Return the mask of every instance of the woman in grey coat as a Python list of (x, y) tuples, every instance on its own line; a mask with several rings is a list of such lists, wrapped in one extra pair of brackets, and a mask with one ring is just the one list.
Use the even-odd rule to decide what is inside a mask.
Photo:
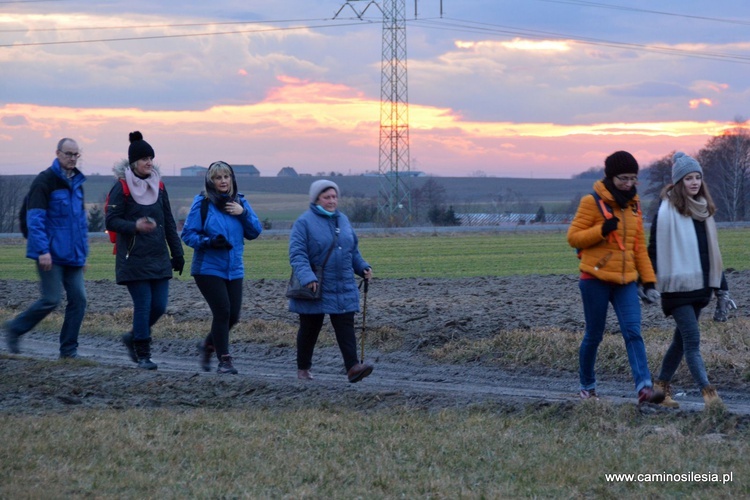
[[(333, 181), (319, 180), (312, 183), (309, 193), (310, 208), (297, 219), (290, 234), (289, 253), (290, 263), (301, 284), (313, 290), (322, 287), (322, 297), (317, 300), (289, 299), (289, 310), (299, 314), (300, 322), (297, 337), (297, 357), (298, 379), (311, 380), (312, 355), (326, 314), (329, 315), (344, 362), (349, 382), (355, 383), (368, 376), (374, 370), (372, 365), (358, 362), (354, 324), (354, 314), (359, 311), (359, 293), (354, 276), (356, 274), (368, 281), (372, 276), (372, 269), (359, 253), (357, 237), (347, 217), (337, 210), (340, 189)], [(313, 266), (321, 266), (325, 260), (322, 283), (318, 283)]]

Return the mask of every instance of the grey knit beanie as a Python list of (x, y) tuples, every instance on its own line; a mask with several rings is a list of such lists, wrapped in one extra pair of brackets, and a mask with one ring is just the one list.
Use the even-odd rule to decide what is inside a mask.
[(329, 180), (322, 179), (313, 182), (310, 187), (309, 193), (310, 203), (315, 203), (319, 195), (324, 191), (330, 188), (334, 188), (336, 191), (338, 196), (340, 196), (340, 192), (339, 188), (337, 184)]
[(703, 173), (701, 166), (695, 159), (682, 152), (677, 152), (673, 155), (672, 178), (673, 184), (677, 184), (684, 177), (688, 174), (695, 172)]

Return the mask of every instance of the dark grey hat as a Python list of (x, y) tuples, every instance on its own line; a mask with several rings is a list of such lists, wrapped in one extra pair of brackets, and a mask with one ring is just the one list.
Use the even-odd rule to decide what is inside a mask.
[(696, 172), (703, 173), (702, 168), (696, 160), (682, 152), (677, 152), (673, 155), (672, 178), (673, 184), (677, 184), (685, 176), (690, 173)]

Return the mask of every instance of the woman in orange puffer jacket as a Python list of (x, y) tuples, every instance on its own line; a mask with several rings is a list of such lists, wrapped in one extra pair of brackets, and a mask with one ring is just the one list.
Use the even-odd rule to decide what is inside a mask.
[(606, 322), (607, 311), (610, 303), (615, 311), (624, 340), (639, 402), (660, 403), (664, 398), (664, 393), (653, 386), (641, 330), (641, 313), (637, 281), (643, 282), (643, 299), (650, 303), (658, 300), (659, 295), (655, 288), (656, 278), (648, 255), (636, 187), (639, 164), (629, 152), (617, 151), (605, 159), (605, 179), (594, 183), (594, 193), (583, 197), (567, 234), (568, 243), (579, 251), (581, 273), (579, 283), (582, 297), (586, 328), (579, 352), (580, 397), (584, 399), (598, 399), (596, 388), (595, 366), (598, 347), (602, 340)]

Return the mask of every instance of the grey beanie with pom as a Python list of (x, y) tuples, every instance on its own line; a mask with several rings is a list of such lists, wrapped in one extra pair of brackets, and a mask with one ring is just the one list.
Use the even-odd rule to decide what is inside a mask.
[(682, 152), (677, 152), (673, 155), (672, 178), (673, 184), (677, 184), (684, 177), (690, 173), (697, 172), (703, 174), (702, 168), (696, 160)]
[(309, 194), (310, 203), (315, 203), (319, 195), (324, 191), (330, 188), (334, 188), (340, 197), (340, 192), (339, 188), (337, 184), (329, 180), (322, 179), (313, 182), (310, 187)]

